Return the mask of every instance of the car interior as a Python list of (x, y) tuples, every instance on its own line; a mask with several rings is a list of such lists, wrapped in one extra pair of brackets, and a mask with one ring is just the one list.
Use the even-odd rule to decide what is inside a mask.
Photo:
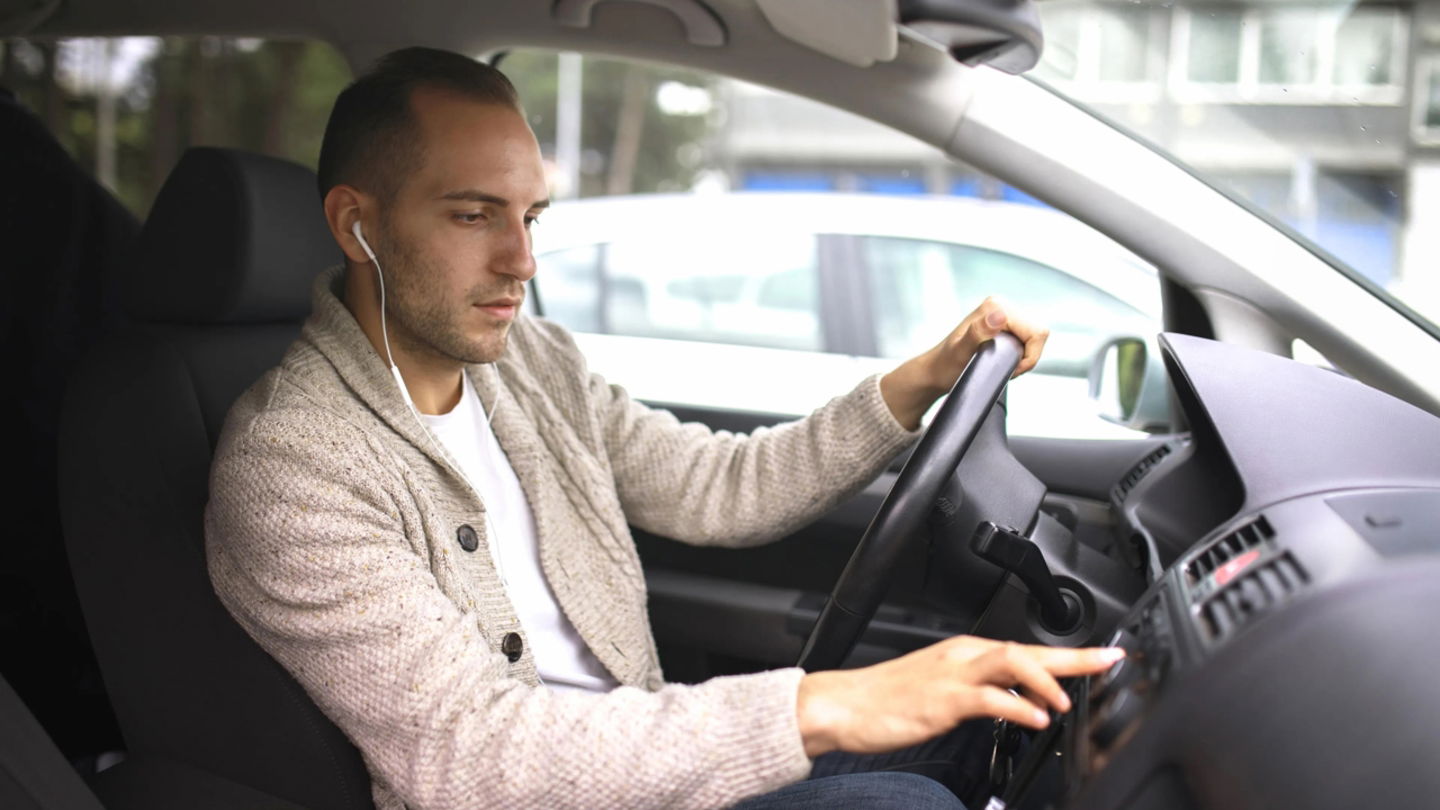
[[(1093, 362), (1091, 388), (1118, 423), (1153, 429), (1155, 408), (1169, 413), (1166, 429), (1119, 441), (1007, 436), (1005, 386), (1019, 359), (1014, 340), (987, 343), (931, 419), (922, 439), (874, 483), (813, 524), (774, 544), (743, 550), (696, 548), (635, 529), (667, 681), (685, 682), (797, 664), (811, 670), (875, 663), (961, 632), (1030, 643), (1125, 646), (1130, 656), (1103, 675), (1066, 681), (1075, 707), (1035, 734), (998, 725), (987, 808), (1224, 808), (1426, 806), (1440, 793), (1440, 773), (1426, 766), (1440, 707), (1430, 674), (1440, 663), (1440, 639), (1423, 629), (1440, 593), (1440, 332), (1331, 267), (1327, 258), (1160, 153), (1020, 76), (1037, 61), (1044, 38), (1033, 3), (971, 0), (571, 0), (197, 4), (2, 0), (0, 33), (38, 37), (198, 34), (311, 37), (332, 42), (357, 71), (392, 48), (421, 43), (493, 60), (519, 46), (689, 66), (793, 92), (878, 121), (968, 162), (1085, 221), (1156, 266), (1162, 278), (1164, 334), (1111, 342)], [(288, 160), (222, 147), (191, 147), (171, 170), (144, 223), (138, 222), (20, 106), (0, 100), (0, 209), (10, 236), (4, 346), (21, 371), (5, 407), (22, 438), (6, 506), (22, 520), (12, 529), (4, 679), (0, 677), (0, 806), (8, 808), (249, 808), (359, 810), (373, 807), (364, 760), (289, 674), (242, 631), (215, 597), (205, 568), (202, 523), (212, 453), (230, 403), (279, 358), (308, 314), (311, 279), (341, 258), (315, 201), (315, 173)], [(63, 723), (107, 730), (124, 756), (103, 766), (55, 744)], [(746, 433), (785, 416), (701, 405), (671, 405), (681, 419)], [(38, 676), (75, 699), (43, 724), (27, 705)], [(29, 599), (51, 605), (64, 626), (28, 627)], [(1291, 359), (1297, 338), (1323, 353), (1331, 368)], [(84, 693), (71, 685), (93, 669), (103, 683)]]

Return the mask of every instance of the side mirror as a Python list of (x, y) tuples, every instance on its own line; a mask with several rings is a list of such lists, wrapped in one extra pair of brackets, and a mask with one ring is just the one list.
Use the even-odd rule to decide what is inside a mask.
[(1108, 421), (1137, 430), (1147, 431), (1164, 430), (1169, 424), (1169, 406), (1165, 394), (1164, 370), (1160, 363), (1151, 361), (1145, 340), (1134, 337), (1114, 338), (1102, 345), (1092, 361), (1089, 377), (1089, 396), (1098, 403), (1100, 416)]

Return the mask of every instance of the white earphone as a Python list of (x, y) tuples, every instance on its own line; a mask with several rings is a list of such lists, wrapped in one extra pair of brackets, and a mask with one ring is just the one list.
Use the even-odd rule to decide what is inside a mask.
[(354, 223), (351, 230), (369, 259), (376, 268), (380, 291), (380, 309), (382, 328), (382, 337), (386, 352), (386, 358), (393, 376), (406, 403), (412, 410), (417, 410), (409, 394), (408, 389), (393, 359), (388, 340), (388, 331), (386, 323), (385, 291), (384, 286), (383, 273), (375, 254), (362, 234), (361, 222), (357, 219)]
[[(412, 414), (434, 449), (459, 473), (479, 499), (480, 494), (468, 477), (464, 475), (462, 467), (438, 440), (429, 428), (409, 394), (403, 378), (393, 360), (388, 340), (385, 311), (385, 298), (383, 274), (375, 254), (363, 236), (360, 221), (356, 220), (351, 230), (369, 259), (375, 266), (379, 283), (382, 336), (391, 372), (402, 395)], [(498, 549), (495, 553), (496, 571), (504, 589), (509, 587)], [(482, 401), (480, 411), (487, 422), (491, 421), (500, 401), (498, 396), (489, 413), (485, 413)], [(489, 511), (484, 516), (489, 537), (497, 537)]]
[[(369, 259), (375, 266), (379, 284), (382, 337), (390, 369), (404, 400), (415, 415), (419, 418), (419, 411), (408, 392), (406, 384), (393, 359), (388, 339), (383, 272), (375, 254), (363, 235), (360, 222), (358, 218), (352, 225), (351, 231)], [(481, 411), (488, 422), (492, 420), (499, 403), (498, 397), (487, 414), (482, 407)]]

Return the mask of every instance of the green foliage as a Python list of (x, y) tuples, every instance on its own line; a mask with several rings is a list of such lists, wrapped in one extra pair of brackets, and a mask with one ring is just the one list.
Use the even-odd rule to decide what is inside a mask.
[[(672, 115), (660, 110), (655, 94), (666, 81), (708, 90), (715, 98), (716, 78), (685, 69), (587, 56), (583, 58), (581, 132), (581, 197), (604, 194), (617, 183), (635, 193), (689, 190), (704, 165), (690, 156), (703, 154), (711, 127), (707, 115)], [(528, 117), (547, 159), (555, 158), (558, 55), (540, 51), (518, 51), (506, 55), (499, 65), (517, 87)], [(617, 140), (626, 114), (639, 114), (639, 133), (632, 170), (626, 175)], [(625, 99), (627, 92), (640, 101), (627, 109)]]
[[(114, 126), (114, 193), (138, 216), (144, 217), (165, 178), (186, 148), (201, 145), (230, 147), (280, 156), (314, 168), (333, 99), (351, 78), (349, 67), (337, 51), (325, 43), (204, 37), (167, 37), (150, 41), (154, 46), (117, 93)], [(590, 196), (618, 191), (652, 192), (690, 189), (701, 167), (710, 128), (707, 114), (668, 114), (656, 103), (657, 91), (668, 81), (714, 92), (714, 78), (696, 72), (661, 66), (587, 57), (583, 61), (581, 196)], [(44, 118), (73, 157), (85, 167), (97, 167), (98, 88), (81, 87), (62, 70), (67, 50), (94, 47), (94, 41), (35, 42), (8, 40), (4, 52), (4, 82)], [(508, 55), (501, 66), (514, 81), (547, 158), (554, 160), (557, 92), (557, 55), (529, 50)]]
[[(138, 216), (144, 217), (166, 176), (185, 149), (191, 146), (224, 146), (275, 155), (315, 167), (325, 124), (335, 97), (351, 77), (347, 63), (330, 45), (319, 42), (241, 40), (211, 37), (165, 37), (134, 72), (126, 86), (118, 88), (114, 131), (115, 171), (113, 192)], [(44, 119), (76, 161), (91, 169), (97, 165), (97, 88), (78, 88), (59, 71), (60, 56), (71, 43), (33, 43), (12, 39), (6, 42), (3, 82)]]

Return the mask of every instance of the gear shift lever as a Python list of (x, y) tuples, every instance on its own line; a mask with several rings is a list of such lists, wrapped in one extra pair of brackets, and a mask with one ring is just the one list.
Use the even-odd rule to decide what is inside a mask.
[(1051, 630), (1058, 633), (1068, 632), (1080, 619), (1080, 605), (1072, 600), (1067, 600), (1061, 592), (1038, 546), (1015, 530), (1001, 527), (987, 521), (980, 523), (971, 539), (971, 548), (980, 557), (1016, 575), (1027, 587), (1040, 606), (1042, 622)]

